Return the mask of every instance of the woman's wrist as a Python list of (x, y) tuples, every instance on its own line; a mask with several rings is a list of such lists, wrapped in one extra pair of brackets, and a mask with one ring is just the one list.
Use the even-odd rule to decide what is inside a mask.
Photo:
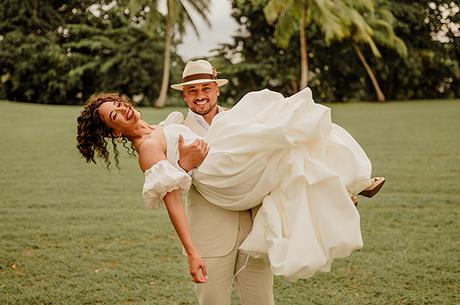
[(200, 255), (199, 254), (198, 252), (195, 248), (191, 248), (187, 249), (186, 247), (185, 251), (187, 254), (187, 256), (191, 257), (195, 257)]

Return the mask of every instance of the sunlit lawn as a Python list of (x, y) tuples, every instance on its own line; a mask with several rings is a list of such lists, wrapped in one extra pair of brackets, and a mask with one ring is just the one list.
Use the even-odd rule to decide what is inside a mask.
[[(164, 210), (144, 209), (140, 193), (143, 180), (135, 159), (124, 157), (121, 163), (121, 170), (113, 169), (110, 173), (102, 166), (89, 165), (81, 160), (75, 146), (75, 121), (81, 107), (36, 105), (0, 102), (0, 304), (111, 304), (196, 304), (185, 259), (181, 254), (180, 245)], [(350, 257), (335, 263), (332, 272), (292, 283), (282, 278), (275, 278), (275, 296), (277, 304), (357, 305), (362, 304), (460, 304), (460, 101), (393, 102), (384, 105), (359, 103), (332, 106), (334, 120), (348, 130), (362, 145), (373, 162), (374, 174), (387, 176), (388, 181), (381, 193), (374, 199), (361, 199), (359, 207), (365, 246)], [(144, 118), (156, 123), (171, 110), (142, 109)]]

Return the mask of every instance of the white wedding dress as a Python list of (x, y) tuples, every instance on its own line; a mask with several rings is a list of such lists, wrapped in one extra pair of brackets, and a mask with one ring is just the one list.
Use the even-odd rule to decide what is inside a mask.
[[(254, 220), (253, 229), (239, 249), (252, 255), (268, 257), (273, 273), (291, 279), (308, 278), (318, 271), (329, 271), (334, 259), (346, 257), (353, 251), (362, 247), (359, 215), (349, 195), (356, 194), (368, 186), (371, 173), (371, 163), (363, 150), (345, 130), (331, 122), (330, 109), (313, 102), (311, 90), (308, 88), (288, 98), (284, 98), (281, 94), (267, 90), (249, 93), (233, 108), (216, 116), (205, 138), (211, 147), (205, 162), (193, 173), (193, 183), (201, 194), (209, 201), (225, 209), (246, 210), (263, 203)], [(147, 206), (157, 206), (167, 192), (178, 189), (187, 192), (192, 179), (177, 165), (178, 155), (177, 141), (180, 133), (184, 136), (186, 143), (197, 138), (186, 126), (172, 124), (163, 129), (167, 142), (167, 161), (160, 161), (146, 172), (143, 194)]]

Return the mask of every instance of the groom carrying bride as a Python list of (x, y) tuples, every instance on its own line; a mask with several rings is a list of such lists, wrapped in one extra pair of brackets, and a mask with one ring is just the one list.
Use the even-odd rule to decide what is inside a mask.
[[(144, 174), (143, 198), (147, 208), (165, 205), (172, 223), (187, 253), (191, 275), (197, 284), (197, 293), (200, 304), (230, 304), (231, 284), (236, 283), (243, 304), (273, 304), (272, 273), (290, 279), (309, 278), (319, 271), (328, 272), (334, 259), (348, 257), (353, 251), (362, 247), (360, 216), (351, 198), (357, 194), (372, 197), (386, 181), (382, 178), (371, 178), (371, 163), (365, 152), (347, 131), (331, 121), (330, 109), (314, 102), (311, 90), (307, 88), (290, 97), (266, 89), (248, 93), (230, 111), (223, 111), (217, 106), (218, 88), (228, 82), (218, 78), (207, 61), (188, 62), (183, 75), (183, 82), (172, 87), (181, 91), (190, 111), (186, 119), (176, 113), (166, 120), (163, 127), (146, 123), (126, 96), (116, 93), (97, 93), (88, 100), (77, 120), (77, 147), (85, 161), (96, 163), (95, 157), (99, 157), (109, 166), (108, 138), (112, 142), (117, 166), (118, 162), (115, 138), (130, 141), (137, 154), (140, 168)], [(181, 192), (189, 190), (188, 221), (184, 211)], [(204, 135), (210, 147), (209, 151), (206, 143), (198, 134)], [(192, 170), (193, 182), (187, 172)], [(189, 127), (174, 123), (185, 122)], [(260, 207), (256, 215), (252, 210)]]
[[(241, 211), (232, 211), (221, 208), (209, 202), (192, 186), (189, 193), (186, 206), (188, 220), (193, 241), (204, 261), (207, 272), (207, 283), (196, 284), (195, 291), (200, 305), (230, 305), (232, 286), (236, 285), (242, 305), (267, 305), (274, 304), (273, 293), (273, 276), (268, 261), (262, 258), (253, 258), (241, 252), (238, 248), (252, 229), (253, 220), (257, 209)], [(182, 91), (184, 100), (189, 108), (189, 112), (185, 119), (181, 113), (172, 112), (162, 124), (167, 125), (173, 123), (186, 125), (199, 136), (204, 137), (215, 117), (220, 113), (225, 110), (216, 104), (220, 94), (219, 87), (228, 83), (227, 79), (217, 79), (216, 71), (208, 61), (199, 60), (186, 63), (183, 75), (183, 82), (170, 86), (174, 89)], [(198, 166), (207, 154), (206, 146), (197, 144), (184, 145), (181, 139), (179, 145), (180, 158), (179, 165), (187, 171)]]
[[(269, 265), (266, 259), (249, 257), (239, 248), (251, 230), (257, 209), (242, 211), (232, 211), (220, 208), (207, 200), (192, 186), (189, 195), (189, 201), (187, 205), (190, 228), (193, 240), (204, 260), (207, 267), (208, 277), (208, 283), (196, 285), (196, 291), (200, 304), (229, 304), (231, 286), (234, 281), (239, 291), (242, 304), (273, 304), (273, 281)], [(183, 83), (171, 85), (173, 89), (182, 91), (183, 97), (189, 109), (188, 116), (184, 119), (182, 113), (172, 112), (163, 123), (165, 125), (173, 123), (184, 124), (197, 134), (204, 137), (215, 117), (225, 110), (217, 105), (217, 100), (220, 93), (219, 88), (229, 82), (225, 79), (218, 79), (216, 71), (208, 61), (200, 60), (187, 62), (183, 74)], [(188, 171), (200, 165), (206, 155), (207, 147), (199, 146), (194, 152), (190, 152), (192, 145), (185, 146), (180, 138), (179, 143), (180, 160), (179, 165)], [(377, 193), (383, 185), (385, 178), (380, 178), (364, 179), (348, 188), (353, 203), (357, 204), (357, 193), (370, 198)]]

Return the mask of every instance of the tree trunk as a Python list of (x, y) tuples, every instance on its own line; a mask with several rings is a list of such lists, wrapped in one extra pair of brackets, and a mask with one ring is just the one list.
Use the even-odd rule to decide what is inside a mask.
[(257, 89), (257, 84), (255, 82), (253, 77), (250, 78), (250, 83), (252, 91), (256, 91)]
[(359, 48), (355, 43), (351, 43), (358, 57), (365, 68), (371, 80), (373, 85), (379, 102), (385, 102), (385, 97), (382, 91), (381, 90), (377, 80), (373, 72)]
[(161, 108), (165, 106), (167, 98), (167, 94), (169, 86), (170, 67), (171, 57), (171, 50), (173, 26), (170, 20), (168, 15), (167, 19), (168, 19), (166, 27), (164, 56), (164, 60), (163, 73), (162, 83), (159, 96), (154, 103), (154, 107)]
[(301, 57), (301, 73), (300, 90), (301, 90), (308, 86), (308, 55), (307, 42), (305, 30), (305, 18), (306, 8), (305, 8), (302, 14), (302, 15), (300, 23), (300, 35)]
[(291, 79), (290, 82), (289, 94), (292, 95), (293, 95), (298, 92), (298, 85), (297, 80)]

